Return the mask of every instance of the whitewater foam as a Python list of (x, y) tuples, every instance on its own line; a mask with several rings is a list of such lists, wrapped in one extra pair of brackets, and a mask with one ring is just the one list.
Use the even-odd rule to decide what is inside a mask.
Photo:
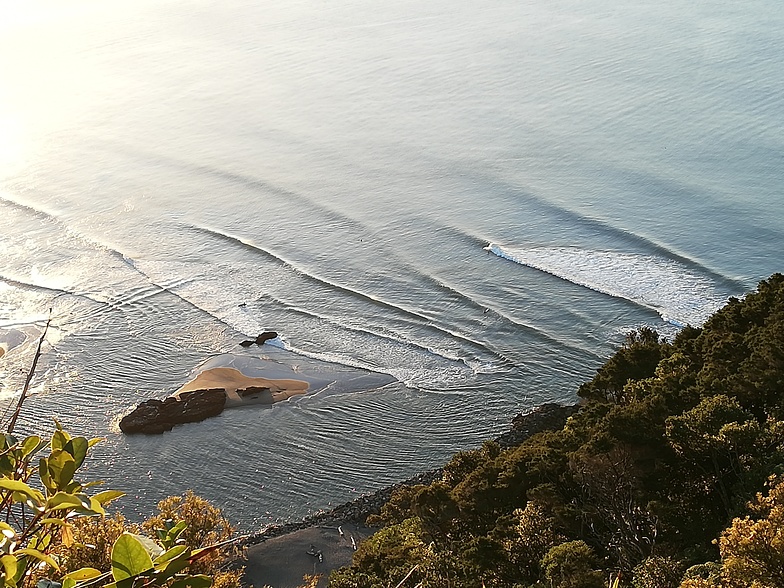
[(588, 250), (575, 247), (523, 247), (507, 246), (490, 243), (485, 249), (500, 257), (550, 274), (567, 281), (614, 297), (626, 299), (656, 311), (664, 321), (680, 326), (701, 324), (714, 312), (726, 303), (728, 295), (719, 290), (715, 281), (690, 269), (680, 262), (657, 256), (615, 251)]

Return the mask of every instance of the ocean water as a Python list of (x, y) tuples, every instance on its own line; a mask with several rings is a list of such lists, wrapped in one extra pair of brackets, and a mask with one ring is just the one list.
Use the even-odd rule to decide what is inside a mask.
[[(51, 430), (53, 417), (75, 432), (103, 438), (86, 473), (130, 494), (117, 503), (129, 516), (143, 516), (160, 498), (192, 488), (222, 507), (244, 530), (298, 517), (441, 464), (449, 455), (503, 431), (515, 414), (547, 401), (569, 401), (630, 329), (648, 325), (671, 337), (685, 324), (699, 324), (731, 296), (740, 296), (784, 265), (784, 139), (783, 12), (774, 0), (728, 3), (568, 0), (460, 2), (282, 1), (1, 1), (0, 8), (0, 411), (15, 404), (51, 307), (51, 325), (17, 431)], [(258, 375), (299, 374), (315, 384), (309, 394), (270, 407), (246, 407), (154, 437), (123, 436), (116, 424), (138, 401), (170, 394), (204, 365), (242, 364)], [(282, 335), (272, 345), (244, 350), (237, 343), (266, 329)]]

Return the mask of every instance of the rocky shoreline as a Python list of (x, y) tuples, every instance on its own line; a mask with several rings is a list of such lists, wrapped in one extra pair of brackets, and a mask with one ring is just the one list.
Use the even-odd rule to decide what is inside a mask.
[[(443, 473), (441, 467), (414, 475), (410, 478), (325, 511), (319, 511), (300, 520), (268, 527), (256, 533), (244, 537), (237, 543), (242, 547), (252, 546), (273, 538), (311, 527), (333, 523), (347, 522), (363, 524), (369, 515), (379, 513), (381, 508), (389, 499), (394, 491), (403, 487), (429, 484), (439, 479)], [(537, 433), (548, 430), (556, 430), (563, 427), (567, 419), (579, 409), (579, 405), (570, 405), (564, 406), (554, 403), (548, 403), (537, 407), (528, 413), (518, 415), (513, 419), (510, 430), (494, 439), (503, 449), (516, 446)]]

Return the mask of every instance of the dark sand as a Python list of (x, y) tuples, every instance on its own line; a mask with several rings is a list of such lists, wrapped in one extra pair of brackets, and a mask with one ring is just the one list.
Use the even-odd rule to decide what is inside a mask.
[[(325, 586), (331, 570), (350, 564), (354, 551), (352, 546), (351, 537), (358, 543), (372, 534), (374, 529), (347, 523), (341, 524), (344, 536), (339, 535), (337, 522), (332, 524), (307, 528), (270, 539), (247, 549), (246, 580), (256, 588), (267, 586), (274, 588), (296, 588), (302, 584), (302, 579), (305, 574), (323, 574), (320, 586)], [(322, 553), (322, 561), (307, 552), (312, 546)]]

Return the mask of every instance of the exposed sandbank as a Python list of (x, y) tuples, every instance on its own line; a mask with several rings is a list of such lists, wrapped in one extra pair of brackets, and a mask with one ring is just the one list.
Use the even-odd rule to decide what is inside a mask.
[(248, 404), (272, 404), (307, 392), (309, 385), (307, 381), (292, 379), (273, 379), (247, 376), (235, 368), (225, 367), (216, 367), (201, 372), (193, 379), (174, 392), (173, 396), (179, 398), (181, 393), (189, 391), (219, 388), (225, 389), (227, 398), (226, 407)]

